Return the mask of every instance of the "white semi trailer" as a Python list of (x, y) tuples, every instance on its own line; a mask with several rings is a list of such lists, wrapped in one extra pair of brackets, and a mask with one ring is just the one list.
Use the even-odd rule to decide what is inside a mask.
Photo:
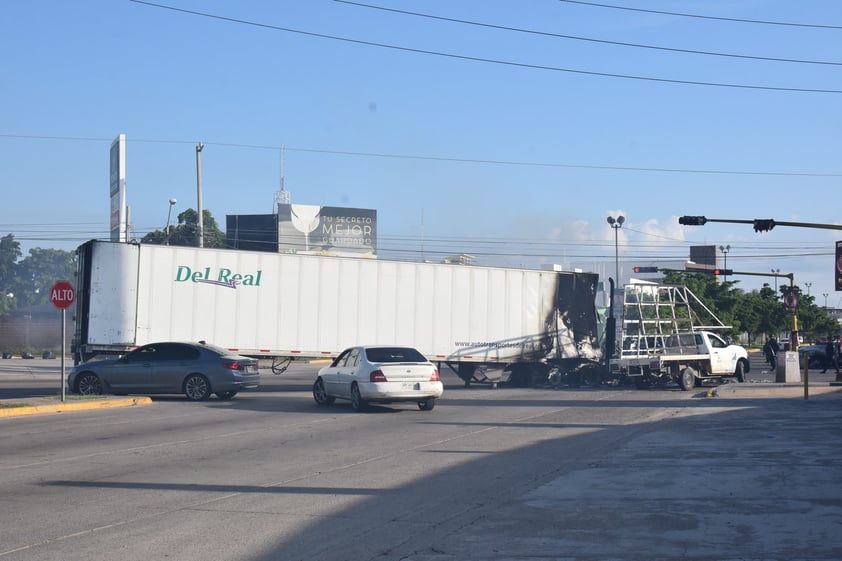
[(143, 344), (162, 341), (206, 341), (248, 356), (274, 359), (273, 368), (294, 359), (332, 358), (351, 345), (395, 344), (413, 346), (434, 362), (448, 364), (465, 381), (495, 381), (488, 371), (509, 372), (510, 377), (525, 383), (555, 368), (572, 369), (601, 360), (596, 307), (597, 274), (396, 261), (388, 260), (92, 241), (78, 247), (77, 296), (73, 350), (76, 363), (104, 354), (121, 354)]

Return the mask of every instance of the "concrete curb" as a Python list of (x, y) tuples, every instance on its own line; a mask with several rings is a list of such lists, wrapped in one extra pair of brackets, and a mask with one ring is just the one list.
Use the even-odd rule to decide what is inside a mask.
[(152, 404), (151, 398), (147, 397), (133, 397), (129, 398), (86, 400), (58, 402), (54, 404), (42, 404), (0, 408), (0, 418), (37, 414), (68, 412), (82, 410), (123, 407)]
[[(770, 397), (781, 398), (805, 398), (804, 384), (786, 383), (788, 384), (728, 384), (711, 388), (704, 397), (739, 398), (766, 398)], [(808, 398), (813, 396), (842, 393), (842, 386), (830, 385), (808, 385), (807, 392)]]

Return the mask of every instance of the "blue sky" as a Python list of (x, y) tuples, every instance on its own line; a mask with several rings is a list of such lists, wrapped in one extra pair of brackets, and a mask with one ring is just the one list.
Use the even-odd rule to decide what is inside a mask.
[[(109, 145), (119, 133), (127, 136), (127, 189), (133, 236), (164, 228), (170, 198), (177, 198), (174, 214), (196, 206), (195, 146), (202, 141), (203, 204), (224, 227), (225, 214), (269, 214), (280, 183), (283, 146), (285, 186), (294, 203), (377, 209), (380, 255), (435, 259), (461, 251), (477, 256), (477, 264), (532, 267), (551, 262), (614, 274), (614, 234), (605, 217), (623, 214), (627, 221), (618, 233), (621, 268), (686, 260), (691, 244), (731, 245), (727, 266), (738, 271), (786, 271), (822, 305), (837, 306), (842, 294), (833, 290), (833, 248), (842, 231), (781, 226), (761, 235), (745, 224), (678, 225), (677, 217), (690, 214), (722, 219), (772, 218), (790, 222), (842, 225), (840, 138), (842, 128), (842, 3), (835, 0), (709, 0), (703, 1), (607, 0), (601, 5), (553, 0), (373, 1), (361, 5), (329, 0), (271, 1), (161, 0), (158, 6), (127, 0), (4, 2), (0, 22), (3, 86), (0, 90), (0, 182), (5, 201), (0, 210), (0, 234), (13, 233), (23, 246), (71, 249), (87, 239), (109, 236)], [(749, 276), (738, 279), (748, 291), (774, 279)]]

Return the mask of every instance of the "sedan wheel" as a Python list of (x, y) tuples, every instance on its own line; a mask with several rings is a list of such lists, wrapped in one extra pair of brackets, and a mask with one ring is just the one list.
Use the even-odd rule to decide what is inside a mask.
[(358, 385), (356, 383), (351, 386), (351, 405), (354, 410), (359, 412), (365, 410), (367, 405), (366, 401), (362, 397), (359, 391)]
[(417, 404), (420, 410), (425, 411), (429, 411), (434, 409), (435, 403), (435, 398), (430, 398), (423, 401), (419, 401)]
[(325, 389), (323, 380), (319, 377), (314, 384), (312, 390), (314, 399), (317, 404), (322, 405), (328, 405), (332, 404), (335, 400), (335, 398), (328, 395)]
[(77, 393), (81, 395), (101, 395), (103, 392), (101, 383), (99, 377), (92, 373), (82, 374), (77, 382)]
[(187, 398), (193, 401), (202, 401), (208, 399), (212, 392), (208, 381), (202, 374), (192, 374), (187, 377), (184, 383), (183, 389)]

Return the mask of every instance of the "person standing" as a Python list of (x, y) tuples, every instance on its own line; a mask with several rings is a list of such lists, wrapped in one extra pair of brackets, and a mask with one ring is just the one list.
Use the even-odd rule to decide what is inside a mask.
[(834, 368), (837, 374), (840, 373), (838, 360), (839, 354), (839, 348), (834, 340), (829, 339), (825, 349), (825, 355), (824, 368), (821, 373), (826, 373), (828, 368)]
[(771, 370), (776, 371), (777, 367), (777, 354), (779, 350), (779, 346), (777, 341), (774, 337), (770, 337), (764, 347), (764, 352), (766, 360), (770, 365)]

